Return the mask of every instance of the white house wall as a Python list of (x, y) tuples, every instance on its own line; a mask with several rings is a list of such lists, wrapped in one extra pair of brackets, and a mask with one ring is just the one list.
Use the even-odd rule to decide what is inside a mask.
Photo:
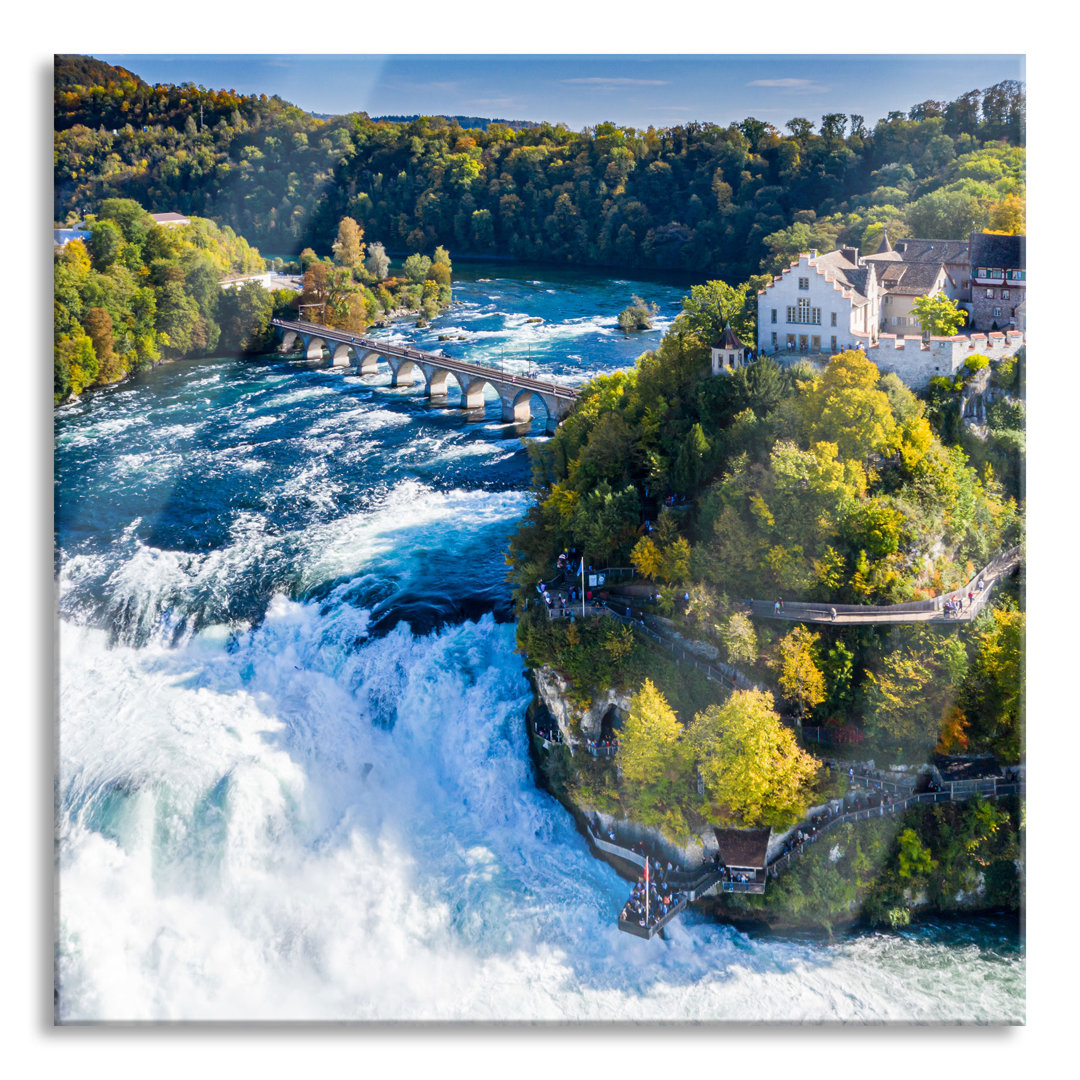
[[(856, 333), (866, 334), (870, 328), (863, 325), (863, 311), (854, 307), (840, 283), (827, 281), (821, 269), (811, 264), (811, 257), (802, 255), (797, 266), (787, 269), (758, 296), (758, 349), (765, 352), (787, 349), (787, 334), (795, 334), (797, 350), (799, 334), (821, 336), (821, 350), (831, 352), (854, 347)], [(799, 299), (810, 299), (811, 307), (821, 308), (821, 324), (787, 323), (787, 306), (797, 308)], [(809, 290), (800, 290), (798, 284), (799, 277), (809, 278)], [(776, 310), (776, 323), (771, 322), (772, 309)], [(833, 336), (837, 339), (835, 351), (830, 343)], [(772, 333), (777, 334), (777, 346), (772, 343)], [(836, 315), (836, 326), (832, 325), (832, 315)]]

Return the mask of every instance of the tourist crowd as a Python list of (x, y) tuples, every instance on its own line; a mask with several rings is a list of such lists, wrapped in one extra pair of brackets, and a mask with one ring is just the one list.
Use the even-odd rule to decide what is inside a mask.
[(672, 869), (671, 863), (667, 865), (666, 871), (657, 860), (651, 860), (649, 881), (647, 887), (644, 879), (634, 886), (620, 916), (622, 920), (646, 928), (655, 926), (684, 899), (683, 893), (667, 882), (667, 871)]

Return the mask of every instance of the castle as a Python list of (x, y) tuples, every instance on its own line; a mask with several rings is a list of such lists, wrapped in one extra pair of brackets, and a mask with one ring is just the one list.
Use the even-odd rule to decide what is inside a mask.
[[(846, 246), (820, 256), (816, 251), (803, 254), (758, 294), (758, 354), (832, 355), (851, 348), (862, 348), (883, 372), (894, 371), (911, 388), (923, 388), (934, 375), (953, 375), (971, 355), (985, 355), (992, 360), (1011, 355), (1025, 342), (1026, 237), (972, 233), (968, 241), (904, 240), (893, 247), (885, 233), (877, 253), (861, 257), (857, 248)], [(923, 341), (913, 307), (917, 298), (942, 292), (968, 313), (972, 333)]]

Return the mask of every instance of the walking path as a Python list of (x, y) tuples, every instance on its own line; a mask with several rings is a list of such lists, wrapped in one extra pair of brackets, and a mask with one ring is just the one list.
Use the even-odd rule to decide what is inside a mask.
[[(1023, 558), (1023, 546), (1016, 546), (998, 556), (964, 586), (928, 600), (892, 605), (853, 605), (755, 600), (745, 601), (747, 611), (755, 617), (800, 622), (819, 622), (853, 625), (870, 625), (927, 622), (970, 622), (979, 614), (988, 599), (994, 585), (1018, 566)], [(949, 608), (954, 604), (959, 606), (955, 611)]]

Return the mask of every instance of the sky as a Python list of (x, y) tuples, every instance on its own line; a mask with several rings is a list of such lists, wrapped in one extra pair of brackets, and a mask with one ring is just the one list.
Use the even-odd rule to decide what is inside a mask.
[(791, 118), (803, 115), (817, 124), (824, 113), (862, 114), (869, 126), (892, 110), (904, 110), (926, 99), (948, 100), (1006, 79), (1025, 80), (1023, 54), (903, 55), (498, 55), (173, 55), (94, 53), (98, 58), (127, 68), (150, 83), (194, 83), (208, 88), (274, 94), (310, 112), (334, 114), (364, 110), (370, 115), (448, 114), (565, 123), (574, 130), (605, 121), (642, 128), (665, 127), (696, 120), (724, 125), (754, 116), (781, 129)]

